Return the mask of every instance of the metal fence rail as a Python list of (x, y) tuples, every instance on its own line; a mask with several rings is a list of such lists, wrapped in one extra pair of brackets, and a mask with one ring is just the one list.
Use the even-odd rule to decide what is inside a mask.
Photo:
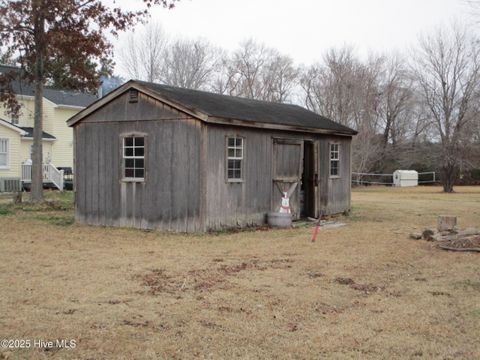
[(392, 185), (393, 183), (393, 174), (382, 174), (362, 173), (352, 172), (352, 183), (359, 184), (383, 185)]
[[(435, 183), (437, 182), (436, 177), (436, 173), (434, 172), (420, 172), (422, 173), (418, 173), (419, 177), (419, 179), (418, 183)], [(420, 180), (420, 176), (422, 175), (426, 175), (427, 174), (433, 174), (432, 179), (433, 180)]]
[[(352, 172), (352, 183), (359, 185), (365, 184), (372, 185), (388, 185), (393, 186), (393, 174), (386, 174), (366, 173)], [(436, 178), (436, 172), (418, 172), (419, 178), (418, 183), (421, 184), (435, 183), (439, 181)], [(426, 175), (432, 175), (431, 180), (421, 180), (422, 176)]]

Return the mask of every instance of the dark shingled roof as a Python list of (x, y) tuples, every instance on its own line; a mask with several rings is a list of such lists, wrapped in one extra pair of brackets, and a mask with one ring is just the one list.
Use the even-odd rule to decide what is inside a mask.
[[(22, 137), (30, 138), (33, 138), (33, 127), (18, 127), (20, 128), (26, 132), (28, 133)], [(46, 132), (42, 131), (42, 138), (45, 139), (50, 139), (55, 140), (56, 138), (56, 137)]]
[(134, 80), (133, 83), (137, 83), (142, 86), (157, 93), (162, 97), (175, 103), (182, 105), (191, 110), (196, 110), (209, 116), (230, 119), (272, 124), (276, 124), (318, 129), (329, 130), (341, 133), (355, 135), (356, 131), (306, 109), (296, 105), (270, 102), (217, 94), (213, 93), (182, 88)]
[[(33, 138), (33, 127), (21, 127), (1, 118), (0, 119), (0, 123), (4, 123), (10, 125), (8, 126), (12, 126), (23, 131), (27, 133), (21, 136), (23, 137), (28, 138)], [(54, 140), (57, 138), (56, 137), (46, 132), (42, 131), (42, 138), (45, 139), (49, 139)]]
[[(57, 105), (61, 105), (81, 107), (86, 107), (98, 99), (96, 96), (84, 93), (73, 91), (60, 90), (48, 88), (44, 88), (44, 97)], [(34, 88), (31, 84), (18, 80), (14, 80), (12, 83), (12, 87), (15, 94), (29, 96), (34, 96)], [(17, 67), (5, 65), (0, 65), (0, 73), (16, 72), (18, 73), (22, 70)]]

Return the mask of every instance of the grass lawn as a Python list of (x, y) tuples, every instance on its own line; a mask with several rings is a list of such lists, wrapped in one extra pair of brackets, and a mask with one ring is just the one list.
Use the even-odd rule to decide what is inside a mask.
[(403, 189), (373, 187), (354, 190), (352, 215), (338, 219), (347, 223), (345, 227), (320, 231), (317, 242), (311, 243), (312, 226), (280, 231), (248, 231), (231, 234), (186, 235), (74, 225), (70, 194), (48, 193), (57, 200), (54, 206), (0, 207), (0, 339), (76, 339), (76, 349), (36, 349), (0, 350), (0, 358), (75, 359), (295, 358), (450, 359), (480, 359), (480, 254), (447, 252), (436, 248), (434, 243), (408, 239), (409, 232), (435, 226), (438, 214), (457, 214), (460, 227), (480, 226), (480, 187), (456, 187), (456, 194), (443, 194), (438, 186)]

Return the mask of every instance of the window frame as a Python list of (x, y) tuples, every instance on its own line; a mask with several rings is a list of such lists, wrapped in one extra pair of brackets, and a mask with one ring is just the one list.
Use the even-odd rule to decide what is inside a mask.
[[(341, 147), (339, 142), (332, 142), (330, 143), (329, 144), (329, 177), (335, 179), (335, 178), (339, 178), (341, 177), (340, 170), (340, 164), (341, 160), (340, 157)], [(336, 162), (337, 164), (336, 168), (337, 170), (337, 174), (332, 174), (332, 162)], [(336, 158), (332, 158), (332, 153), (336, 153)], [(332, 150), (332, 146), (336, 146), (337, 148), (336, 150)]]
[[(244, 183), (244, 173), (245, 151), (245, 141), (246, 141), (245, 137), (237, 134), (230, 134), (225, 136), (225, 178), (227, 183)], [(229, 160), (240, 160), (240, 178), (229, 178)], [(234, 156), (230, 157), (228, 153), (231, 148), (235, 150), (239, 149), (236, 144), (233, 147), (229, 145), (229, 139), (233, 139), (241, 139), (242, 143), (241, 145), (242, 155), (241, 157)]]
[[(121, 172), (120, 178), (122, 182), (141, 183), (146, 181), (147, 171), (147, 134), (135, 132), (136, 133), (130, 133), (122, 134), (120, 137), (121, 144), (120, 148), (121, 154), (120, 158), (121, 164), (120, 168)], [(133, 177), (128, 177), (125, 175), (126, 167), (126, 159), (133, 159), (135, 162), (135, 159), (143, 159), (143, 177), (135, 177), (135, 173)], [(135, 156), (135, 140), (132, 147), (134, 150), (133, 156), (125, 156), (125, 148), (130, 148), (130, 146), (125, 146), (125, 142), (127, 138), (143, 138), (143, 150), (144, 148), (143, 156)], [(133, 170), (136, 169), (134, 164)]]
[(4, 165), (0, 165), (0, 170), (6, 170), (10, 169), (10, 143), (9, 138), (0, 138), (0, 141), (5, 141), (6, 145), (6, 152), (1, 154), (5, 154), (6, 156), (6, 164)]

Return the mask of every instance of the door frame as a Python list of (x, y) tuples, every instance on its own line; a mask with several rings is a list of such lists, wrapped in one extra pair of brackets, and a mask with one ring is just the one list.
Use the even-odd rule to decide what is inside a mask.
[[(310, 205), (313, 206), (310, 217), (313, 215), (314, 218), (318, 218), (319, 214), (320, 198), (320, 175), (319, 171), (320, 167), (320, 159), (319, 155), (320, 151), (320, 141), (317, 139), (304, 139), (304, 148), (302, 156), (303, 160), (305, 156), (305, 144), (308, 143), (311, 145), (311, 155), (313, 158), (310, 162), (311, 165), (313, 165), (313, 169), (310, 170), (313, 176), (312, 182), (313, 188), (310, 195), (313, 197), (313, 203)], [(302, 175), (303, 177), (304, 168), (303, 170), (304, 161), (302, 161)]]

